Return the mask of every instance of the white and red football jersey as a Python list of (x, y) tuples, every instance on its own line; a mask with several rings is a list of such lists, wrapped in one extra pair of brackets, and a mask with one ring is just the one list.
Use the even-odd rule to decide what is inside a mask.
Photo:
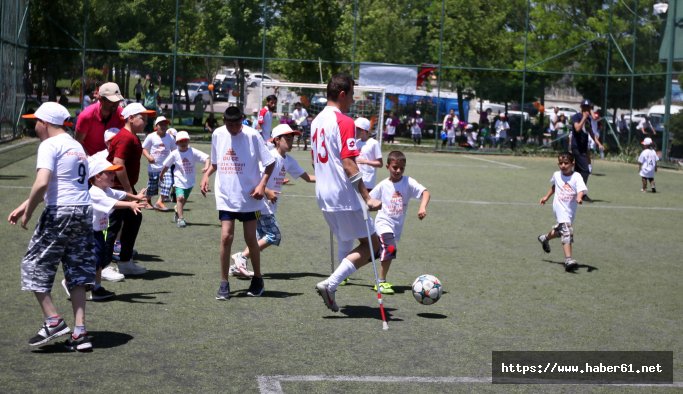
[(321, 210), (331, 212), (357, 210), (361, 209), (356, 192), (344, 171), (342, 163), (342, 159), (359, 156), (360, 152), (356, 144), (354, 123), (351, 118), (341, 113), (339, 109), (333, 106), (326, 106), (313, 121), (311, 127), (311, 144), (316, 180), (316, 194), (318, 203)]

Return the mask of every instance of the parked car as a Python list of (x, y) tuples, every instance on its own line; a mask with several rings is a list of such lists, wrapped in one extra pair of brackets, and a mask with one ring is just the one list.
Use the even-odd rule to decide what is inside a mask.
[[(650, 108), (648, 112), (648, 116), (652, 125), (657, 133), (661, 133), (664, 127), (665, 107), (664, 105), (655, 105)], [(683, 106), (671, 105), (670, 110), (670, 115), (674, 115), (683, 110)]]
[(647, 114), (642, 112), (633, 112), (632, 116), (629, 111), (627, 111), (623, 111), (622, 113), (624, 114), (624, 118), (629, 124), (633, 124), (637, 125)]
[[(208, 88), (208, 82), (191, 82), (186, 85), (190, 103), (195, 103), (202, 99), (205, 103), (209, 103), (211, 100), (211, 94)], [(187, 102), (186, 94), (184, 89), (180, 89), (180, 91), (176, 91), (175, 95), (177, 100), (183, 102)]]
[(252, 73), (247, 81), (247, 86), (251, 87), (255, 87), (261, 84), (262, 81), (269, 82), (281, 82), (278, 80), (274, 79), (268, 75), (267, 74), (257, 73)]
[[(568, 120), (569, 119), (575, 114), (579, 111), (575, 109), (570, 107), (564, 106), (558, 106), (558, 113), (560, 114), (564, 114)], [(545, 109), (544, 116), (547, 117), (551, 116), (554, 112), (554, 106), (547, 106)]]
[(235, 79), (227, 78), (223, 80), (218, 80), (214, 81), (214, 90), (213, 92), (214, 96), (214, 100), (219, 101), (229, 101), (232, 95), (232, 91), (235, 85)]

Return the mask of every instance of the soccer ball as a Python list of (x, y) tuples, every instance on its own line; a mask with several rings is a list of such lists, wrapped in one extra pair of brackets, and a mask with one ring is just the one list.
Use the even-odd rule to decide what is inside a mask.
[(430, 305), (436, 303), (441, 297), (443, 290), (442, 284), (434, 275), (425, 274), (420, 276), (412, 283), (412, 293), (418, 303), (425, 305)]

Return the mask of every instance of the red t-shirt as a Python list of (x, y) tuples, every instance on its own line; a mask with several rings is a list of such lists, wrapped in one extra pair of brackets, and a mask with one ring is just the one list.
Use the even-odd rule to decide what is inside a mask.
[(87, 155), (92, 155), (107, 148), (104, 142), (104, 132), (110, 128), (124, 128), (125, 122), (121, 116), (122, 109), (119, 105), (115, 113), (114, 112), (106, 122), (102, 119), (100, 111), (100, 102), (97, 102), (85, 108), (78, 116), (76, 126), (76, 134), (81, 134), (85, 135), (82, 144)]
[[(140, 167), (140, 161), (142, 154), (142, 145), (138, 137), (129, 130), (122, 128), (120, 132), (110, 141), (109, 154), (106, 160), (113, 162), (114, 157), (124, 160), (125, 164), (124, 166), (132, 189), (139, 179)], [(116, 176), (112, 188), (122, 190), (124, 189)]]

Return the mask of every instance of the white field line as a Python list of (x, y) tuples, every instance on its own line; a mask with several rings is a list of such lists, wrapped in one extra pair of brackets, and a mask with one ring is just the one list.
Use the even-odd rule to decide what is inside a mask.
[[(260, 394), (284, 394), (281, 382), (349, 382), (372, 383), (418, 383), (465, 384), (491, 384), (493, 380), (489, 377), (446, 377), (394, 376), (371, 376), (317, 375), (273, 375), (269, 376), (257, 376)], [(613, 385), (597, 384), (603, 386), (622, 386), (645, 387), (683, 387), (683, 382), (675, 382), (671, 384), (617, 384)], [(591, 384), (584, 384), (587, 386), (595, 386)]]
[(467, 155), (463, 155), (463, 157), (468, 158), (474, 160), (478, 160), (502, 166), (504, 166), (517, 169), (525, 169), (525, 167), (511, 164), (497, 161), (493, 160), (485, 159), (484, 158)]
[[(460, 204), (467, 205), (511, 206), (530, 206), (539, 206), (539, 203), (521, 202), (501, 202), (489, 201), (467, 200), (457, 200), (431, 199), (430, 203)], [(581, 208), (594, 209), (632, 210), (666, 211), (679, 212), (683, 212), (683, 207), (669, 207), (637, 206), (605, 205), (584, 203)], [(304, 198), (315, 199), (316, 195), (306, 195), (286, 194), (278, 199), (287, 198)], [(31, 189), (31, 186), (22, 186), (0, 185), (0, 189)], [(214, 195), (213, 191), (206, 194), (209, 195)]]

